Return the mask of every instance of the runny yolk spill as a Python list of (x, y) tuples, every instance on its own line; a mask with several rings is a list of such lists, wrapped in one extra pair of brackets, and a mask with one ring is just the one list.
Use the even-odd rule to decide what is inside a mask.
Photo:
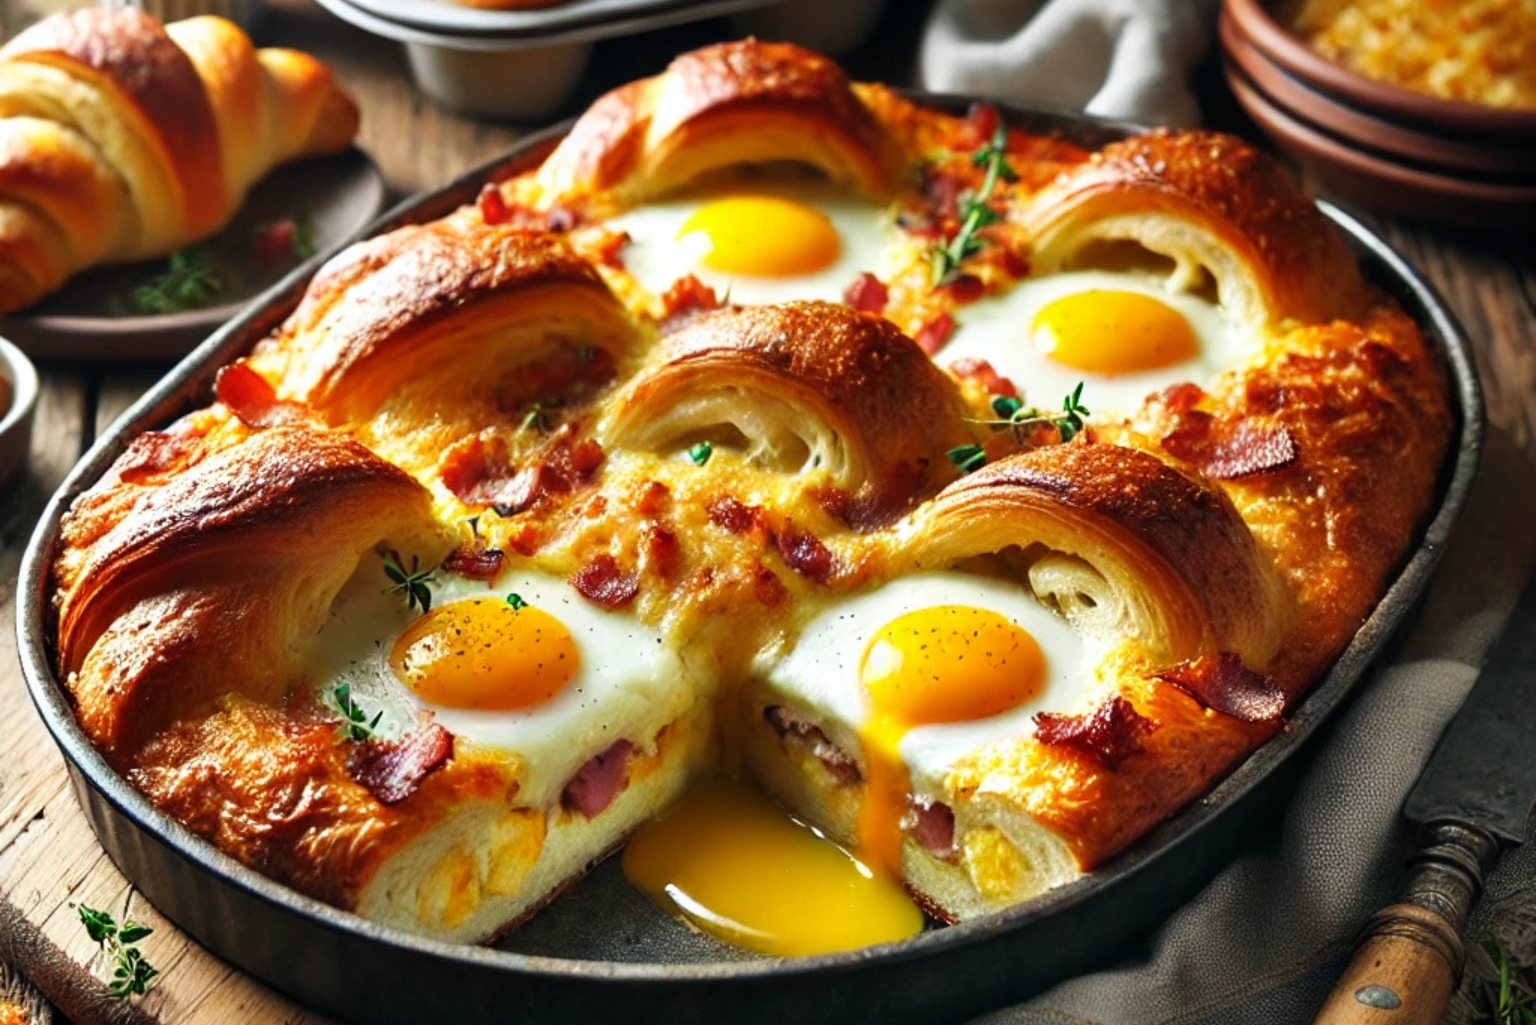
[(859, 676), (871, 703), (871, 714), (860, 730), (865, 762), (866, 793), (859, 820), (859, 854), (867, 862), (900, 877), (901, 821), (908, 811), (909, 776), (898, 751), (901, 738), (914, 726), (979, 719), (999, 714), (1028, 700), (1040, 690), (1045, 678), (1045, 657), (1033, 636), (1005, 616), (993, 611), (968, 606), (946, 605), (915, 610), (890, 621), (872, 637), (862, 659)]
[(678, 240), (697, 232), (707, 237), (711, 246), (702, 259), (703, 265), (722, 272), (761, 277), (786, 277), (814, 273), (831, 265), (838, 258), (842, 244), (829, 218), (819, 210), (802, 203), (781, 197), (741, 195), (719, 198), (701, 205), (678, 230)]
[(1033, 342), (1042, 354), (1068, 367), (1085, 372), (1107, 376), (1157, 369), (1186, 361), (1199, 353), (1196, 337), (1184, 315), (1151, 296), (1126, 291), (1094, 290), (1065, 296), (1049, 303), (1038, 311), (1032, 329)]
[(723, 942), (770, 955), (801, 956), (850, 949), (907, 938), (923, 929), (923, 916), (895, 880), (871, 871), (843, 849), (796, 820), (740, 782), (705, 779), (663, 815), (641, 827), (629, 840), (621, 861), (627, 879), (655, 902)]
[(417, 619), (398, 637), (389, 658), (396, 675), (427, 701), (454, 708), (498, 710), (526, 709), (544, 703), (560, 692), (576, 673), (580, 657), (570, 631), (551, 614), (531, 605), (515, 609), (498, 597), (464, 599), (437, 607)]

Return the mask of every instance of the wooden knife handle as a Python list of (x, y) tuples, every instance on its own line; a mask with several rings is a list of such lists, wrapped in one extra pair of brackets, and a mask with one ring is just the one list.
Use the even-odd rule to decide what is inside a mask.
[(1484, 869), (1497, 852), (1497, 841), (1483, 831), (1455, 823), (1433, 823), (1420, 832), (1420, 849), (1411, 861), (1402, 900), (1374, 914), (1361, 931), (1355, 955), (1318, 1014), (1317, 1025), (1438, 1025), (1442, 1020), (1465, 961), (1460, 931), (1481, 888)]

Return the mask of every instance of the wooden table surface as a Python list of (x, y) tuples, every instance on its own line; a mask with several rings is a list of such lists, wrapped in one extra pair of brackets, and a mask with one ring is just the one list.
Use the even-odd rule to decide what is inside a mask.
[[(72, 1019), (82, 1023), (163, 1021), (184, 1025), (322, 1021), (197, 947), (142, 899), (100, 851), (68, 788), (63, 765), (24, 692), (10, 629), (19, 556), (45, 501), (81, 453), (167, 367), (45, 364), (28, 473), (0, 494), (0, 645), (0, 957), (22, 969)], [(359, 144), (375, 158), (396, 198), (433, 187), (504, 150), (530, 127), (471, 122), (439, 111), (413, 90), (398, 46), (346, 26), (304, 0), (278, 0), (258, 35), (261, 42), (302, 46), (332, 63), (365, 110)], [(1381, 230), (1444, 294), (1475, 342), (1492, 423), (1509, 430), (1530, 455), (1536, 435), (1536, 247), (1451, 235), (1405, 224), (1386, 223)], [(94, 976), (102, 967), (73, 910), (81, 902), (150, 924), (157, 930), (142, 946), (163, 975), (156, 989), (140, 1001), (113, 1000)], [(671, 54), (731, 34), (729, 23), (717, 20), (602, 43), (565, 116), (619, 82), (660, 70)], [(844, 61), (855, 75), (905, 81), (928, 0), (895, 0), (876, 37)], [(1210, 121), (1248, 131), (1212, 72), (1200, 78)]]

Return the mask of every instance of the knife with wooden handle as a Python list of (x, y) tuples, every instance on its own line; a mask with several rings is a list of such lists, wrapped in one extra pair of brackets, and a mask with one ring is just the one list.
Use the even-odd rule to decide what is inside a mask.
[(1407, 799), (1403, 815), (1420, 827), (1399, 900), (1375, 914), (1362, 929), (1354, 957), (1318, 1014), (1318, 1025), (1439, 1025), (1465, 962), (1460, 932), (1503, 843), (1520, 844), (1536, 797), (1536, 594), (1536, 581), (1529, 582), (1490, 658)]

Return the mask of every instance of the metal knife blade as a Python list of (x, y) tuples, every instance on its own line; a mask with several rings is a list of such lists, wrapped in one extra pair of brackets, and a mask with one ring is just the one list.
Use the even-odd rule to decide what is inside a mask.
[(1476, 826), (1505, 840), (1519, 843), (1524, 839), (1526, 822), (1536, 802), (1536, 582), (1534, 578), (1525, 588), (1501, 636), (1466, 700), (1446, 731), (1403, 807), (1406, 818), (1421, 824), (1437, 821), (1452, 821)]

